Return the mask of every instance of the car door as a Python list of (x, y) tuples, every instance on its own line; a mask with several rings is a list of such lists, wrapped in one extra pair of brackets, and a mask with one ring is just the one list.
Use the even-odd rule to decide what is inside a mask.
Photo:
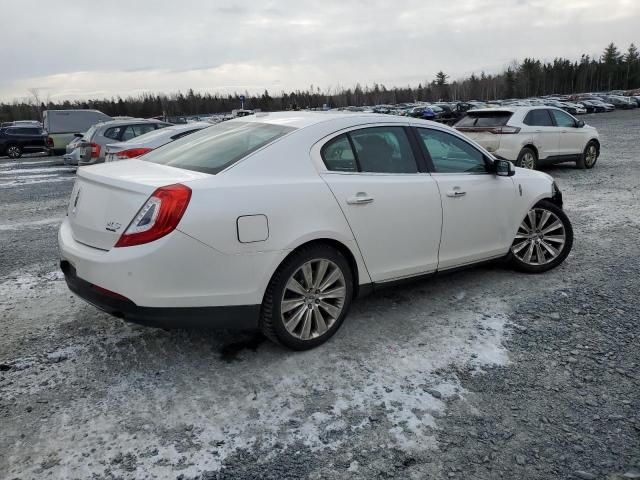
[(369, 273), (374, 283), (436, 271), (442, 219), (442, 210), (437, 184), (424, 167), (419, 168), (416, 145), (412, 146), (408, 127), (393, 125), (358, 128), (335, 136), (326, 142), (320, 151), (326, 170), (320, 174), (335, 196), (350, 226)]
[(511, 177), (498, 176), (490, 171), (491, 160), (481, 151), (460, 136), (438, 129), (416, 127), (417, 136), (439, 188), (443, 213), (442, 235), (439, 252), (438, 270), (444, 270), (507, 254), (512, 241), (513, 223), (516, 190), (515, 185)]
[(586, 143), (583, 138), (584, 134), (582, 129), (578, 128), (578, 121), (572, 116), (562, 110), (554, 109), (549, 109), (555, 123), (555, 128), (559, 135), (559, 155), (574, 155), (582, 153)]
[(25, 149), (31, 151), (39, 150), (44, 148), (45, 144), (44, 137), (40, 128), (34, 127), (29, 127), (27, 128), (23, 128), (24, 133), (26, 142), (25, 143)]
[(534, 144), (538, 151), (538, 158), (544, 159), (550, 156), (554, 156), (559, 154), (559, 134), (554, 124), (548, 109), (533, 109), (526, 114), (523, 122), (534, 136)]

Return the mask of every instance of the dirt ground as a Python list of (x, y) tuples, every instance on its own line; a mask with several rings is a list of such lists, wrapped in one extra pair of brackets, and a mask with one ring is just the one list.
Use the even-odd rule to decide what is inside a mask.
[(286, 351), (254, 334), (207, 331), (165, 331), (132, 325), (108, 316), (71, 295), (59, 271), (56, 233), (72, 188), (74, 172), (55, 157), (29, 157), (16, 161), (0, 158), (0, 479), (78, 478), (280, 479), (446, 479), (640, 479), (640, 201), (640, 111), (582, 116), (601, 131), (602, 155), (593, 171), (578, 170), (570, 164), (545, 169), (559, 182), (575, 232), (574, 250), (562, 266), (538, 277), (516, 273), (497, 263), (382, 292), (357, 301), (341, 331), (327, 344), (303, 354)]

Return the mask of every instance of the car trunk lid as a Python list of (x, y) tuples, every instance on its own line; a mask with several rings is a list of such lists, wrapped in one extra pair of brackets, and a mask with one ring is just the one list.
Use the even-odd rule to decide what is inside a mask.
[(76, 241), (98, 249), (107, 250), (112, 248), (145, 202), (158, 187), (204, 178), (207, 174), (135, 160), (79, 168), (76, 182), (73, 189), (67, 212), (73, 236)]

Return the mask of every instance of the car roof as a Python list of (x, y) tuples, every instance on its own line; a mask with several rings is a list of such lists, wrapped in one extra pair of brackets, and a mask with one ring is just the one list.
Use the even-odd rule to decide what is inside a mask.
[(127, 119), (112, 120), (104, 122), (97, 123), (95, 126), (99, 127), (106, 126), (110, 127), (117, 126), (134, 124), (147, 123), (165, 123), (158, 120), (153, 119), (133, 118)]
[(168, 126), (162, 129), (162, 131), (173, 132), (179, 132), (192, 129), (202, 128), (206, 128), (211, 126), (215, 124), (208, 122), (200, 121), (198, 122), (189, 122), (185, 124), (176, 124)]
[(469, 113), (480, 112), (504, 112), (515, 113), (519, 111), (527, 111), (539, 109), (557, 109), (556, 107), (545, 105), (532, 105), (530, 106), (514, 106), (496, 107), (475, 109), (469, 110), (468, 114)]
[(389, 123), (407, 123), (407, 118), (384, 114), (366, 113), (342, 112), (313, 112), (295, 111), (293, 112), (262, 112), (252, 115), (230, 120), (227, 122), (247, 122), (266, 123), (284, 125), (290, 126), (296, 128), (304, 128), (318, 124), (337, 120), (350, 119), (355, 121), (370, 120), (374, 123), (383, 121)]

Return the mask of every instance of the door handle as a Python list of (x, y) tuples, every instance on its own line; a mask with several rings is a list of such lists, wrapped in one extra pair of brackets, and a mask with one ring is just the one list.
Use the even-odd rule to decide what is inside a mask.
[(357, 194), (351, 197), (346, 200), (347, 204), (354, 205), (368, 204), (373, 202), (374, 198), (369, 196), (364, 192), (358, 192)]
[(447, 196), (450, 197), (461, 197), (466, 195), (466, 192), (464, 191), (457, 190), (453, 190), (448, 192), (447, 191)]

